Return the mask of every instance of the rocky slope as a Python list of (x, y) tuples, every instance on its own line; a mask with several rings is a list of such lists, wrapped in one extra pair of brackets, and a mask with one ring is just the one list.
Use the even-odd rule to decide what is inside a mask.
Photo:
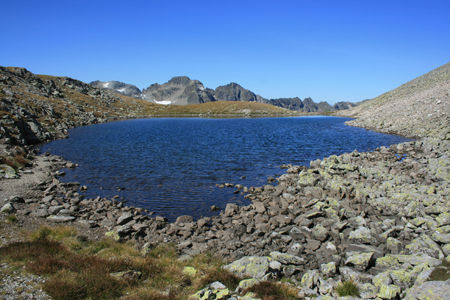
[(448, 133), (450, 126), (450, 63), (446, 64), (395, 89), (379, 96), (370, 101), (366, 101), (348, 111), (342, 111), (337, 114), (358, 118), (348, 123), (350, 125), (373, 129), (384, 132), (416, 137), (433, 136), (445, 137)]

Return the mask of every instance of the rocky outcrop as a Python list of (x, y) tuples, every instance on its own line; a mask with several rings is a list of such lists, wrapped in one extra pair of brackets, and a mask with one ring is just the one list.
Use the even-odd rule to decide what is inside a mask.
[(166, 105), (171, 104), (178, 105), (195, 104), (215, 101), (213, 90), (205, 88), (201, 82), (197, 80), (192, 80), (188, 77), (184, 76), (177, 76), (179, 77), (174, 77), (166, 83), (161, 85), (156, 83), (150, 86), (142, 91), (142, 99), (156, 103)]
[(102, 88), (112, 90), (126, 96), (139, 98), (140, 96), (141, 98), (141, 92), (139, 88), (133, 85), (117, 81), (98, 81), (98, 80), (90, 83), (90, 85), (95, 87), (98, 88)]

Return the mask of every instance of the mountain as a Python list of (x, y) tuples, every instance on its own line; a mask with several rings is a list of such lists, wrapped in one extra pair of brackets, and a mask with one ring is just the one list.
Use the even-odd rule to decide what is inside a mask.
[(351, 108), (357, 106), (360, 102), (357, 103), (353, 102), (342, 101), (335, 103), (333, 106), (334, 110), (342, 110)]
[(259, 102), (263, 103), (267, 100), (251, 91), (244, 88), (236, 83), (233, 82), (226, 85), (220, 86), (215, 89), (214, 97), (218, 101), (240, 101)]
[(326, 102), (315, 103), (311, 98), (306, 98), (302, 101), (300, 98), (296, 97), (294, 98), (281, 98), (268, 100), (266, 103), (270, 103), (270, 104), (288, 109), (296, 111), (305, 112), (328, 112), (336, 110)]
[(113, 90), (126, 96), (138, 98), (142, 95), (140, 89), (133, 85), (117, 81), (98, 81), (98, 80), (90, 83), (90, 85), (94, 87), (107, 89), (112, 90)]
[(408, 82), (393, 90), (383, 94), (371, 100), (361, 102), (359, 105), (348, 110), (339, 111), (337, 114), (358, 118), (347, 123), (354, 126), (369, 128), (382, 132), (399, 134), (410, 137), (436, 136), (445, 139), (449, 138), (448, 131), (450, 127), (450, 63), (448, 63)]
[(339, 102), (332, 106), (325, 102), (316, 103), (310, 98), (306, 98), (302, 101), (299, 97), (290, 98), (267, 99), (233, 82), (225, 85), (219, 86), (214, 90), (207, 88), (198, 80), (192, 80), (186, 76), (177, 76), (162, 84), (154, 83), (141, 92), (136, 86), (116, 81), (94, 81), (90, 83), (94, 87), (112, 90), (127, 96), (143, 99), (156, 104), (171, 105), (177, 105), (198, 104), (217, 101), (226, 101), (255, 102), (264, 103), (299, 112), (317, 113), (330, 112), (336, 110), (345, 109), (357, 105), (349, 102)]
[(215, 101), (213, 90), (205, 88), (201, 82), (197, 80), (192, 80), (186, 76), (177, 76), (179, 77), (174, 77), (166, 83), (161, 85), (156, 83), (151, 85), (142, 91), (141, 98), (158, 104), (172, 104), (176, 105), (197, 104)]

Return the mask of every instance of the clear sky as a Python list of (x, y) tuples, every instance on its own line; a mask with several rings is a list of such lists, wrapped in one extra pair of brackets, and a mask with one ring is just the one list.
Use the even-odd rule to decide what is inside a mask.
[(450, 1), (421, 0), (389, 1), (344, 1), (299, 0), (217, 1), (213, 0), (197, 1), (94, 1), (46, 1), (2, 0), (1, 4), (0, 31), (0, 65), (25, 67), (35, 73), (68, 76), (87, 82), (95, 80), (119, 80), (144, 88), (155, 82), (162, 83), (177, 75), (185, 75), (203, 82), (205, 86), (212, 88), (234, 81), (266, 98), (289, 97), (311, 97), (316, 101), (356, 101), (374, 97), (450, 61)]

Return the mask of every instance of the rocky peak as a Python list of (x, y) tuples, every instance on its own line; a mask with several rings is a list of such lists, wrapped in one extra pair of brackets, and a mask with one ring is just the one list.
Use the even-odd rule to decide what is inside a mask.
[(244, 101), (259, 102), (263, 102), (258, 100), (264, 99), (261, 97), (259, 97), (254, 93), (244, 88), (237, 83), (231, 82), (229, 84), (217, 87), (215, 91), (215, 98), (219, 101)]
[(98, 80), (90, 83), (90, 85), (98, 88), (102, 88), (116, 91), (117, 92), (126, 96), (134, 97), (138, 98), (141, 97), (141, 93), (140, 89), (133, 85), (117, 81), (98, 81)]

